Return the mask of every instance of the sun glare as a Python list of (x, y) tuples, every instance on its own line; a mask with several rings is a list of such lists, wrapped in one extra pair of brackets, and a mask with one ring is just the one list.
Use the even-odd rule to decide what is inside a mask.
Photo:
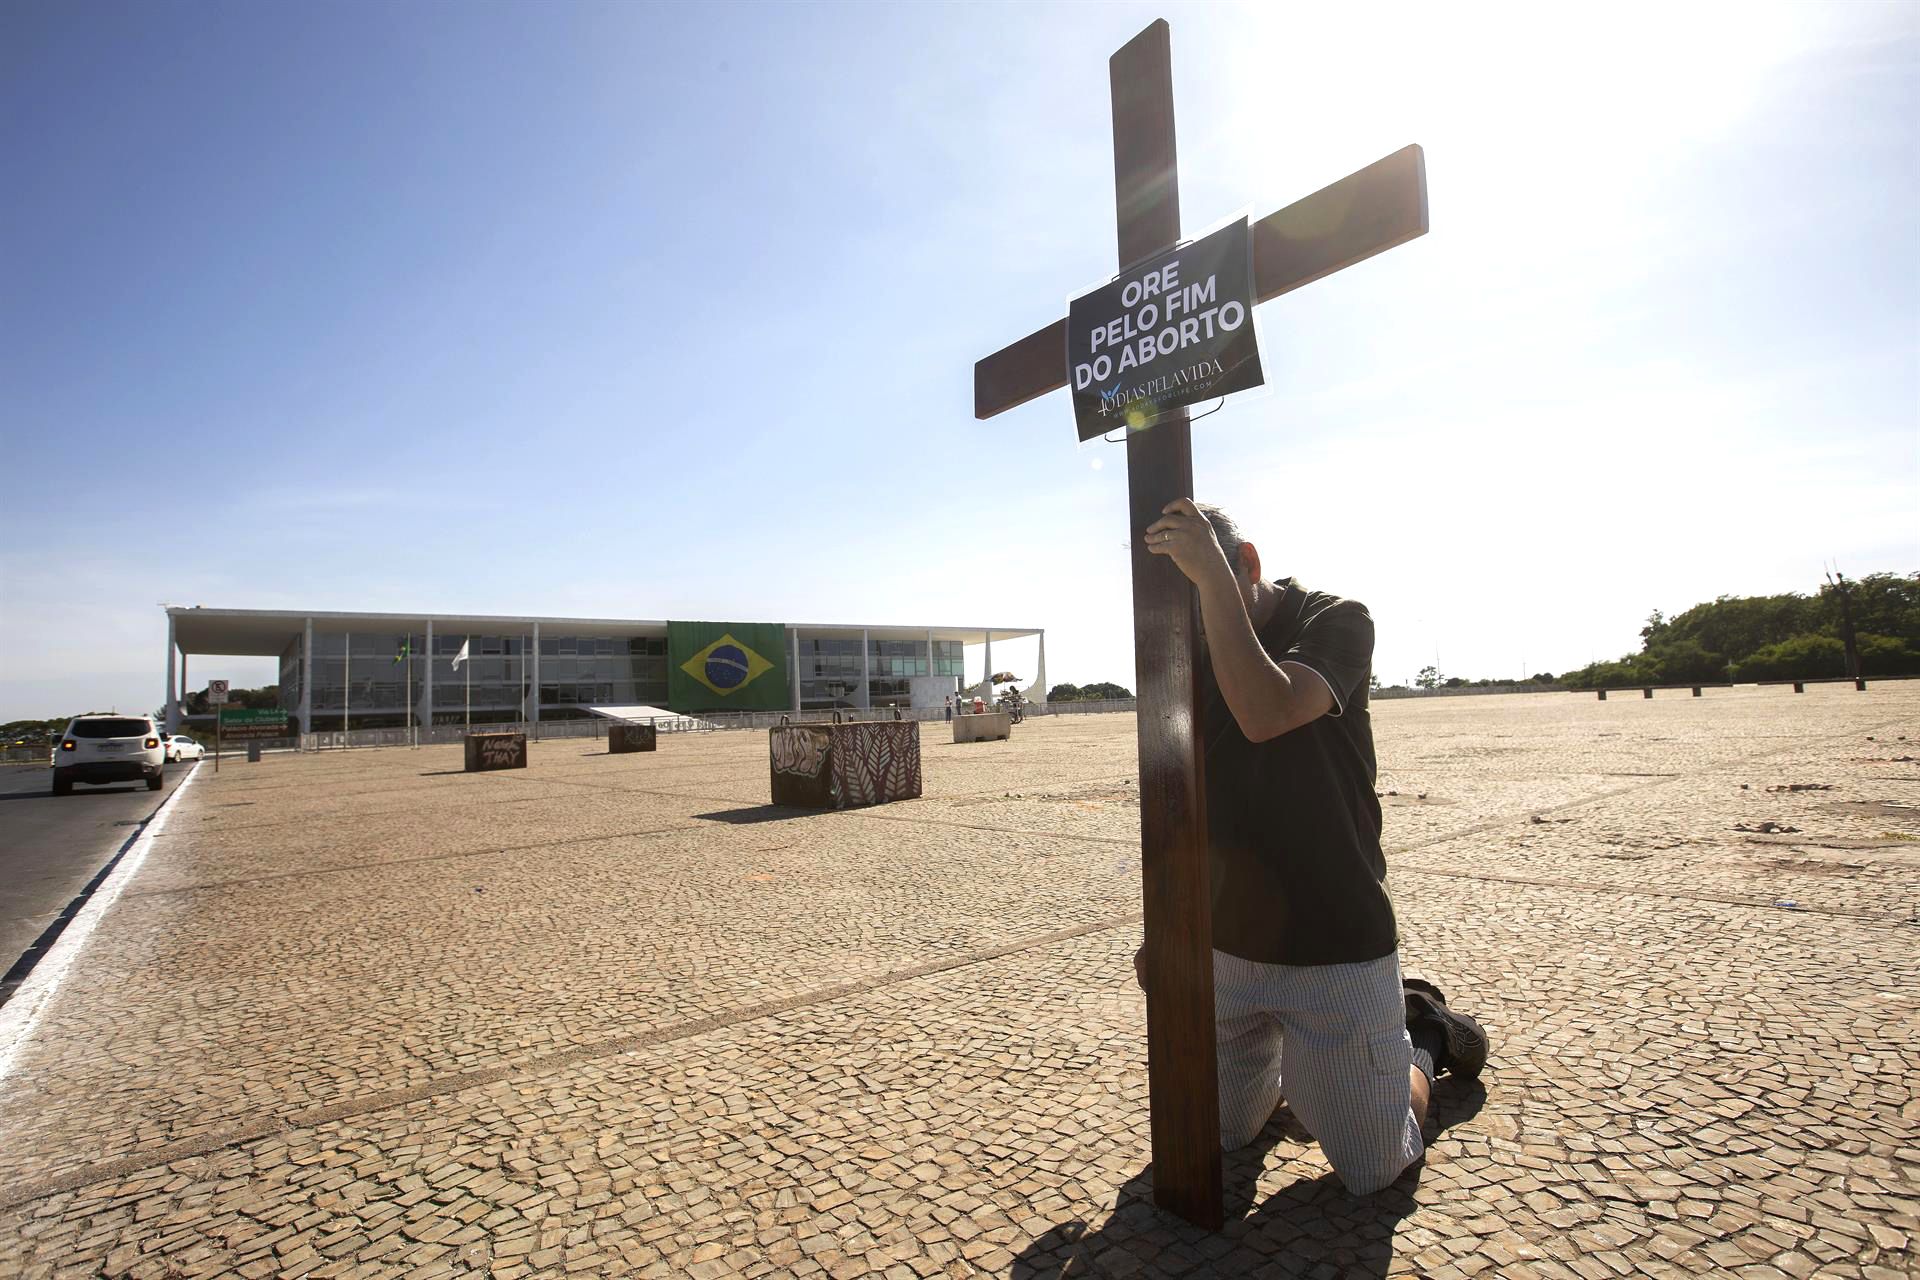
[(1223, 136), (1260, 139), (1294, 173), (1305, 167), (1322, 182), (1414, 140), (1446, 156), (1450, 178), (1473, 176), (1486, 195), (1495, 184), (1528, 181), (1544, 166), (1631, 182), (1657, 174), (1663, 159), (1714, 140), (1751, 110), (1773, 74), (1810, 41), (1817, 15), (1808, 9), (1769, 4), (1686, 6), (1257, 6), (1246, 12), (1249, 31), (1217, 52), (1227, 65), (1215, 82), (1234, 120)]

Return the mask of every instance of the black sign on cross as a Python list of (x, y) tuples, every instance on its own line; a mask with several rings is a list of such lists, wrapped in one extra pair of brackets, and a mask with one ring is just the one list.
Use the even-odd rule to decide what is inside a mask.
[[(1172, 560), (1147, 553), (1140, 534), (1174, 498), (1194, 496), (1188, 412), (1181, 408), (1162, 412), (1150, 429), (1128, 432), (1127, 448), (1137, 690), (1152, 1155), (1155, 1202), (1200, 1226), (1219, 1228), (1223, 1214), (1218, 1112), (1204, 778), (1198, 744), (1197, 598)], [(1424, 234), (1428, 228), (1424, 158), (1418, 145), (1405, 148), (1256, 222), (1253, 227), (1254, 301), (1266, 301)], [(1169, 26), (1158, 19), (1110, 59), (1119, 262), (1125, 268), (1177, 245), (1180, 235)], [(1068, 384), (1067, 323), (1063, 318), (975, 364), (976, 417), (983, 420)]]

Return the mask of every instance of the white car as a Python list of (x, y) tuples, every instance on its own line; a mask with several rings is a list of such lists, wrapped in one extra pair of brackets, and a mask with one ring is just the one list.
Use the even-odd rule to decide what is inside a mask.
[(204, 746), (188, 735), (169, 735), (165, 740), (164, 754), (167, 761), (174, 762), (203, 759), (205, 752)]
[(91, 784), (144, 780), (149, 790), (158, 791), (162, 787), (167, 750), (162, 732), (152, 717), (107, 714), (77, 716), (69, 724), (52, 751), (52, 792), (56, 795), (70, 794), (75, 782)]

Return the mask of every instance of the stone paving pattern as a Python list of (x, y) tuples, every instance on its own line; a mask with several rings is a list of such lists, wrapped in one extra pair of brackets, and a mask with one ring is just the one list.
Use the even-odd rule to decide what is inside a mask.
[(1383, 702), (1376, 709), (1389, 856), (1407, 971), (1432, 977), (1490, 1027), (1495, 1054), (1479, 1088), (1438, 1087), (1428, 1160), (1378, 1197), (1350, 1198), (1284, 1108), (1254, 1147), (1227, 1158), (1229, 1228), (1203, 1234), (1152, 1209), (1142, 1001), (1130, 974), (1139, 928), (1133, 718), (1089, 715), (1028, 722), (1009, 743), (950, 744), (943, 724), (925, 728), (925, 798), (875, 809), (812, 814), (770, 808), (764, 733), (663, 737), (658, 753), (615, 756), (582, 739), (535, 744), (528, 771), (465, 776), (455, 747), (284, 756), (202, 772), (62, 987), (0, 1091), (0, 1275), (885, 1277), (990, 1276), (1910, 1276), (1920, 1212), (1920, 684), (1874, 684), (1598, 701), (1553, 694)]

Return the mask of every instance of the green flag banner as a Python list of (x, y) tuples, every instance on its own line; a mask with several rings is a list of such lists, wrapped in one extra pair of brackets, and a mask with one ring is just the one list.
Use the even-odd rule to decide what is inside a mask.
[(791, 706), (785, 628), (782, 624), (669, 621), (668, 708), (677, 712), (712, 710), (785, 710)]

